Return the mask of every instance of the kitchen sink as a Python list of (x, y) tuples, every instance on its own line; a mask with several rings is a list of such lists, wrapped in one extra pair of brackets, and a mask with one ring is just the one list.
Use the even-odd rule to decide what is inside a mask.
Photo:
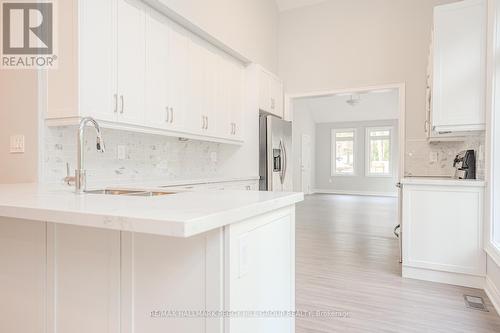
[(177, 192), (165, 191), (150, 191), (134, 190), (112, 189), (103, 189), (99, 190), (91, 190), (84, 192), (87, 194), (116, 195), (133, 196), (151, 197), (174, 194)]

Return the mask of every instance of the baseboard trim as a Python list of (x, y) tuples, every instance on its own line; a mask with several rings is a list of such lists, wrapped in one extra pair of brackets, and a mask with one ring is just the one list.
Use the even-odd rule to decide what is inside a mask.
[(484, 291), (490, 300), (498, 315), (499, 313), (500, 315), (500, 290), (498, 289), (500, 286), (497, 287), (491, 279), (487, 276), (486, 275), (485, 286)]
[(346, 195), (350, 195), (371, 196), (380, 196), (393, 197), (397, 197), (399, 193), (395, 192), (380, 192), (358, 191), (343, 190), (321, 189), (315, 189), (314, 188), (313, 193), (318, 194), (331, 194)]
[(480, 289), (484, 289), (486, 284), (486, 278), (483, 276), (478, 276), (466, 274), (447, 272), (425, 269), (413, 267), (403, 266), (402, 269), (402, 275), (404, 278), (408, 278), (448, 284)]

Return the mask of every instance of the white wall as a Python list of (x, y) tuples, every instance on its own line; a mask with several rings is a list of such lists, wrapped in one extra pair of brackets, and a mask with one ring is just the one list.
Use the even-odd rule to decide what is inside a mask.
[(310, 110), (307, 106), (301, 103), (294, 103), (293, 110), (292, 135), (293, 181), (293, 191), (302, 192), (302, 173), (301, 169), (302, 153), (302, 135), (309, 135), (311, 138), (311, 168), (310, 172), (311, 186), (313, 190), (315, 182), (315, 143), (316, 133), (315, 124), (312, 118)]
[[(398, 134), (398, 124), (397, 120), (380, 120), (376, 121), (356, 122), (328, 123), (316, 124), (316, 176), (315, 187), (318, 192), (348, 193), (351, 194), (370, 194), (393, 195), (397, 194), (395, 185), (398, 172), (398, 157), (399, 146), (397, 132)], [(393, 132), (392, 140), (393, 146), (393, 177), (367, 177), (365, 174), (365, 162), (366, 158), (365, 143), (365, 131), (367, 127), (379, 127), (382, 126), (393, 126)], [(355, 171), (355, 175), (351, 176), (332, 176), (331, 171), (332, 150), (331, 139), (333, 129), (341, 129), (344, 128), (356, 128), (354, 165)]]
[[(0, 183), (35, 182), (37, 177), (38, 144), (37, 88), (37, 79), (36, 72), (32, 70), (10, 70), (0, 70)], [(10, 136), (20, 134), (25, 135), (25, 154), (10, 154)]]
[(284, 80), (285, 90), (289, 93), (300, 93), (314, 91), (350, 88), (402, 82), (406, 82), (406, 126), (408, 139), (424, 139), (426, 69), (432, 23), (432, 10), (434, 5), (455, 1), (451, 0), (328, 0), (312, 6), (285, 11), (280, 14), (279, 35), (279, 73)]
[(277, 67), (278, 21), (279, 17), (277, 3), (273, 0), (212, 0), (208, 1), (190, 0), (158, 0), (191, 22), (232, 48), (255, 62), (259, 63), (270, 70), (276, 72)]

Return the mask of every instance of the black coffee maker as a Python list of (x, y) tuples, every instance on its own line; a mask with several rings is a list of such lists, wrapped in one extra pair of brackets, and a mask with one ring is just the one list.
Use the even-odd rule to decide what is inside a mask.
[(453, 165), (455, 168), (455, 179), (476, 179), (476, 165), (475, 150), (467, 150), (461, 152), (455, 157)]

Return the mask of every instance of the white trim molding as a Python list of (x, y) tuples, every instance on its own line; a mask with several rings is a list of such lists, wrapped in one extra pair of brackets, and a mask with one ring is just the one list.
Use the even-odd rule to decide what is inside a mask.
[(480, 289), (484, 289), (486, 282), (486, 280), (484, 276), (473, 275), (451, 272), (432, 270), (415, 267), (402, 266), (402, 274), (403, 278), (409, 278), (414, 279), (448, 284), (460, 286)]
[(489, 277), (490, 276), (486, 276), (484, 290), (486, 294), (490, 300), (497, 313), (500, 313), (500, 291), (496, 285), (494, 283)]
[(316, 194), (326, 194), (347, 195), (372, 196), (394, 197), (398, 197), (398, 193), (397, 191), (393, 192), (381, 192), (359, 191), (343, 190), (325, 189), (313, 189), (313, 193)]

